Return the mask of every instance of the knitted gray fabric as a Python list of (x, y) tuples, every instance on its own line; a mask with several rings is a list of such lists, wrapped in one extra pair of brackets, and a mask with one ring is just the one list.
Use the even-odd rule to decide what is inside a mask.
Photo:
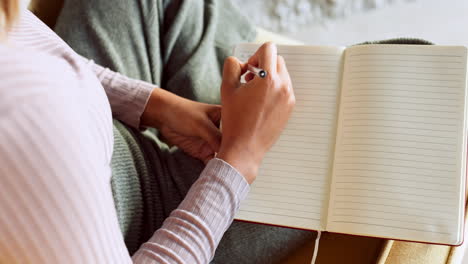
[[(230, 55), (235, 44), (253, 40), (256, 30), (228, 0), (182, 1), (141, 0), (137, 1), (117, 0), (66, 0), (62, 12), (57, 21), (56, 32), (76, 51), (100, 64), (133, 78), (155, 83), (172, 92), (193, 100), (214, 103), (219, 103), (219, 89), (223, 62), (226, 56)], [(143, 133), (114, 119), (114, 150), (112, 160), (112, 179), (111, 184), (120, 227), (130, 254), (134, 253), (143, 242), (147, 241), (164, 220), (179, 204), (204, 167), (201, 162), (188, 156), (176, 148), (171, 148), (157, 137), (157, 131), (150, 130)], [(314, 232), (240, 222), (235, 221), (225, 234), (217, 250), (213, 263), (277, 263), (307, 241), (316, 237)], [(429, 44), (424, 41), (409, 39), (400, 39), (370, 43)]]
[(394, 38), (390, 39), (377, 41), (369, 41), (358, 44), (356, 45), (375, 44), (396, 44), (415, 45), (431, 45), (435, 44), (431, 42), (426, 40), (415, 38)]

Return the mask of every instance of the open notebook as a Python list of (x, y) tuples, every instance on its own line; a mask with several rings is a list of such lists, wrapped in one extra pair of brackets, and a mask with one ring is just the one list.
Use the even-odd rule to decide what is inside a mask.
[[(296, 106), (285, 130), (265, 158), (247, 200), (241, 204), (236, 219), (297, 228), (431, 243), (457, 245), (463, 241), (463, 224), (465, 197), (466, 123), (467, 49), (463, 47), (402, 45), (364, 45), (347, 48), (308, 46), (278, 46), (278, 53), (284, 57), (291, 77), (296, 97)], [(235, 55), (244, 61), (260, 46), (252, 44), (240, 44), (235, 49)]]

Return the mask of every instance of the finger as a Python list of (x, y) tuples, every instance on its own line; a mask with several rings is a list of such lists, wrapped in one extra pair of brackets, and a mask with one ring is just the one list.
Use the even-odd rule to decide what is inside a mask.
[(260, 47), (248, 61), (249, 64), (259, 67), (269, 72), (276, 72), (277, 64), (277, 48), (275, 44), (271, 42), (267, 42)]
[(289, 90), (290, 89), (292, 89), (292, 85), (291, 81), (290, 76), (287, 69), (286, 63), (284, 59), (281, 55), (278, 55), (277, 62), (277, 69), (280, 76), (287, 82)]
[(221, 109), (222, 109), (220, 105), (209, 105), (209, 108), (207, 112), (209, 117), (213, 123), (214, 123), (216, 127), (219, 127), (221, 119)]
[(240, 82), (240, 78), (243, 72), (243, 69), (244, 65), (235, 57), (231, 56), (227, 58), (226, 57), (223, 68), (222, 92), (222, 96), (228, 96), (239, 86)]
[(283, 56), (279, 55), (277, 57), (277, 72), (280, 73), (286, 71), (287, 71), (286, 64)]
[(220, 131), (214, 124), (214, 123), (209, 120), (205, 120), (202, 127), (201, 128), (200, 132), (200, 136), (203, 140), (207, 142), (207, 143), (214, 152), (216, 152), (219, 150), (221, 142), (221, 136), (222, 136)]

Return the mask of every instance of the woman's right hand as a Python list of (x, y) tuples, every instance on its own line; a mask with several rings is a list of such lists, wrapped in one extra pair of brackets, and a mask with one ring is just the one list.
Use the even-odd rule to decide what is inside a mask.
[(222, 140), (220, 149), (217, 157), (226, 161), (242, 173), (248, 182), (252, 183), (255, 179), (262, 160), (266, 153), (276, 141), (287, 123), (295, 103), (295, 98), (290, 78), (283, 58), (277, 54), (277, 47), (271, 43), (264, 43), (249, 60), (249, 64), (266, 70), (268, 75), (264, 78), (248, 76), (249, 81), (244, 84), (240, 84), (240, 77), (247, 71), (247, 64), (243, 64), (236, 57), (229, 57), (225, 60), (223, 72), (223, 79), (221, 87), (222, 115)]

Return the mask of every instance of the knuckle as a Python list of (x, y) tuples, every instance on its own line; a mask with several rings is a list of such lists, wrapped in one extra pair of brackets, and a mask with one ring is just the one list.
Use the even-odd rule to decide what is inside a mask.
[(227, 64), (235, 63), (237, 60), (237, 58), (233, 56), (228, 56), (224, 61), (225, 66)]
[(285, 62), (284, 57), (280, 55), (277, 55), (277, 60), (281, 63), (279, 64), (284, 64)]
[(281, 97), (286, 98), (288, 98), (290, 95), (290, 93), (288, 85), (284, 83), (281, 83), (279, 87), (279, 92), (281, 96)]
[(293, 107), (294, 107), (296, 103), (296, 99), (294, 94), (292, 94), (289, 99), (289, 105)]

